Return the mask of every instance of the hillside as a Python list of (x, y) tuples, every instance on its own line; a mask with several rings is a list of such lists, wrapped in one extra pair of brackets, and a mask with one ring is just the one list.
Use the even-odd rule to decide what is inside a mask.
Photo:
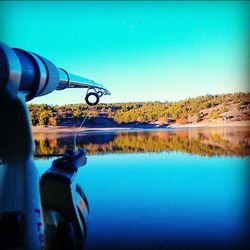
[(33, 104), (28, 105), (30, 112), (31, 121), (33, 126), (42, 126), (46, 125), (55, 126), (78, 127), (85, 116), (87, 118), (84, 124), (85, 127), (122, 127), (126, 126), (141, 127), (147, 126), (148, 127), (188, 125), (197, 123), (202, 124), (224, 122), (224, 123), (236, 121), (250, 121), (250, 93), (233, 93), (235, 94), (213, 95), (207, 95), (174, 102), (137, 102), (125, 103), (103, 104), (99, 104), (94, 107), (90, 107), (85, 104), (74, 104), (59, 106), (55, 106), (43, 104), (39, 105)]

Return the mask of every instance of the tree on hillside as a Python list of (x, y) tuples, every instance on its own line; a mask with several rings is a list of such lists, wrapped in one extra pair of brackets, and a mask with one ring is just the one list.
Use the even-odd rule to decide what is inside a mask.
[(39, 117), (38, 122), (40, 126), (47, 125), (48, 125), (49, 118), (52, 117), (52, 113), (51, 110), (44, 110), (40, 113)]
[(48, 125), (53, 126), (57, 126), (58, 124), (58, 119), (56, 117), (52, 116), (50, 117), (49, 117), (48, 121)]
[(34, 111), (30, 111), (30, 117), (31, 123), (33, 126), (37, 125), (38, 121), (37, 117), (36, 116)]

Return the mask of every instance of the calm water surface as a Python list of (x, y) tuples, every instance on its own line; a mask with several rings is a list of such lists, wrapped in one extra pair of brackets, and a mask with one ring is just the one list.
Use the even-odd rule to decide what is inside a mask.
[[(248, 165), (250, 158), (250, 129), (225, 129), (158, 130), (125, 132), (86, 132), (79, 135), (77, 139), (78, 146), (85, 147), (89, 153), (87, 165), (80, 169), (77, 176), (77, 181), (84, 189), (90, 205), (90, 216), (86, 249), (222, 249), (237, 249), (245, 247), (248, 241), (249, 227), (248, 191), (249, 175)], [(37, 154), (50, 154), (63, 152), (67, 147), (72, 145), (74, 134), (35, 134)], [(48, 168), (54, 158), (47, 157), (36, 161), (40, 175)]]

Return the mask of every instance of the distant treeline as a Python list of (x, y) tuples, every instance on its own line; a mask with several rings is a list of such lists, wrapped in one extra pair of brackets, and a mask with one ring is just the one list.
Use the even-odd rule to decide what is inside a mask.
[(205, 119), (217, 119), (222, 113), (226, 113), (233, 107), (241, 110), (245, 109), (243, 120), (247, 120), (250, 116), (249, 111), (250, 97), (250, 93), (233, 93), (235, 94), (212, 95), (207, 95), (174, 102), (131, 102), (123, 103), (101, 104), (91, 107), (86, 104), (71, 104), (59, 106), (60, 105), (34, 104), (29, 104), (30, 115), (31, 121), (33, 125), (48, 125), (55, 126), (65, 124), (70, 125), (74, 125), (81, 121), (83, 116), (89, 117), (89, 121), (95, 117), (105, 117), (113, 119), (116, 123), (130, 123), (134, 122), (143, 123), (147, 123), (159, 121), (164, 123), (173, 122), (173, 121), (181, 123), (194, 122), (198, 122)]

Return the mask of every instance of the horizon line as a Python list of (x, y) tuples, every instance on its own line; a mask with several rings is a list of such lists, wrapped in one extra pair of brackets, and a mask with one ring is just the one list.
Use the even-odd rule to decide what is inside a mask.
[[(157, 102), (162, 103), (173, 103), (187, 100), (191, 98), (192, 99), (193, 99), (206, 96), (214, 96), (212, 97), (226, 95), (243, 94), (250, 94), (250, 91), (245, 91), (247, 92), (238, 91), (240, 92), (223, 93), (217, 94), (211, 94), (209, 93), (202, 95), (192, 97), (188, 97), (184, 99), (181, 99), (173, 101), (167, 101), (169, 100), (162, 101), (156, 100), (152, 101), (146, 100), (148, 101), (128, 101), (106, 102), (100, 102), (96, 105), (101, 104), (113, 104), (130, 103), (153, 103)], [(87, 106), (87, 103), (76, 103), (58, 104), (40, 103), (32, 103), (33, 98), (30, 103), (29, 101), (27, 104), (30, 105), (47, 105), (54, 106), (58, 105), (60, 106), (71, 105), (86, 104)]]

